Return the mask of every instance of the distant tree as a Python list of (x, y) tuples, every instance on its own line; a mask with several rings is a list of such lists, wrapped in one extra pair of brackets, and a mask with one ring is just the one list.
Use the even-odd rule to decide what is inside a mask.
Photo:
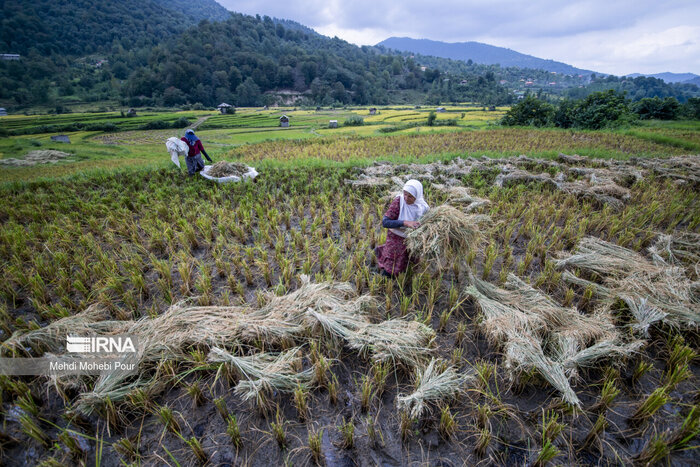
[(346, 90), (344, 86), (341, 82), (337, 81), (333, 86), (332, 97), (337, 101), (343, 104), (347, 102), (347, 95)]
[(682, 110), (682, 114), (687, 118), (695, 119), (700, 120), (700, 98), (690, 98), (683, 106)]
[(609, 126), (614, 126), (629, 122), (634, 117), (629, 108), (628, 103), (623, 94), (618, 93), (612, 90), (601, 92), (597, 92), (590, 95), (578, 103), (574, 112), (574, 126), (586, 129), (600, 129)]
[(528, 96), (512, 107), (501, 120), (502, 124), (508, 126), (535, 126), (539, 127), (546, 126), (550, 124), (555, 111), (554, 106), (546, 102), (540, 100), (532, 96)]
[(569, 99), (565, 99), (560, 102), (555, 111), (552, 120), (555, 126), (562, 128), (571, 128), (575, 123), (575, 113), (577, 102)]
[(260, 100), (261, 92), (259, 87), (252, 78), (249, 77), (236, 88), (236, 105), (241, 106), (255, 106), (260, 105)]
[(634, 104), (633, 109), (636, 114), (642, 119), (654, 119), (669, 120), (677, 118), (681, 107), (678, 101), (673, 97), (668, 97), (662, 100), (658, 97), (654, 97), (652, 98), (644, 98)]
[(436, 118), (436, 113), (433, 111), (431, 111), (428, 116), (427, 121), (427, 126), (433, 126), (435, 122)]
[(173, 106), (182, 104), (186, 102), (186, 97), (184, 93), (179, 89), (175, 87), (171, 86), (171, 87), (166, 88), (163, 94), (163, 104), (167, 106)]

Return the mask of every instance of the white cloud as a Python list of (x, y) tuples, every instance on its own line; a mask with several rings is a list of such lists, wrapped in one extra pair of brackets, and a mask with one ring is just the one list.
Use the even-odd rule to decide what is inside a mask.
[(359, 45), (371, 45), (391, 36), (404, 36), (453, 42), (478, 41), (509, 48), (539, 57), (557, 60), (579, 67), (620, 75), (635, 72), (650, 73), (667, 71), (700, 73), (700, 29), (695, 25), (700, 17), (700, 2), (688, 0), (660, 2), (652, 0), (577, 0), (566, 2), (555, 0), (528, 1), (514, 0), (443, 0), (436, 2), (417, 0), (390, 1), (386, 0), (297, 0), (256, 2), (251, 1), (217, 0), (231, 10), (243, 13), (265, 15), (297, 21), (325, 35), (336, 36)]

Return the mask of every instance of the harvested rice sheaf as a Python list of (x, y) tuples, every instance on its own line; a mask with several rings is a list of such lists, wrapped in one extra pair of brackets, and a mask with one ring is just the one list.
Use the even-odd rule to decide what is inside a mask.
[(484, 215), (467, 214), (449, 205), (445, 204), (429, 210), (421, 219), (419, 227), (408, 231), (405, 242), (407, 250), (413, 255), (423, 258), (439, 267), (444, 267), (450, 252), (460, 252), (464, 253), (479, 240), (480, 235), (479, 224), (489, 219)]
[(297, 371), (301, 366), (301, 348), (297, 347), (282, 353), (262, 353), (245, 356), (235, 356), (223, 348), (213, 347), (208, 356), (209, 362), (226, 364), (234, 367), (240, 376), (240, 380), (235, 389), (236, 393), (242, 395), (244, 400), (257, 399), (262, 391), (268, 396), (272, 395), (274, 391), (292, 393), (296, 387), (310, 384), (313, 374), (313, 369), (302, 371)]
[(627, 357), (640, 348), (641, 344), (637, 341), (625, 342), (615, 327), (610, 313), (599, 311), (591, 315), (583, 315), (575, 309), (561, 306), (550, 297), (511, 274), (508, 278), (504, 289), (478, 279), (469, 272), (468, 276), (471, 284), (464, 292), (475, 301), (482, 314), (481, 326), (490, 342), (505, 351), (505, 367), (513, 377), (533, 369), (560, 392), (567, 403), (577, 407), (581, 405), (569, 382), (577, 373), (577, 369), (589, 367), (605, 359), (612, 360)]
[(440, 362), (433, 358), (425, 368), (416, 370), (416, 378), (418, 385), (413, 393), (403, 396), (399, 395), (397, 399), (397, 404), (400, 409), (410, 413), (411, 418), (420, 418), (427, 407), (429, 403), (436, 403), (452, 399), (466, 391), (466, 384), (475, 377), (470, 374), (459, 374), (454, 367), (441, 368)]
[[(431, 343), (436, 334), (432, 329), (418, 322), (399, 320), (371, 323), (370, 312), (377, 305), (372, 297), (365, 295), (359, 296), (351, 284), (338, 282), (311, 283), (307, 276), (302, 276), (300, 288), (284, 296), (271, 296), (263, 306), (256, 309), (243, 306), (222, 306), (192, 307), (182, 303), (171, 306), (165, 313), (154, 318), (148, 317), (133, 321), (110, 321), (108, 312), (94, 307), (74, 316), (61, 319), (44, 328), (21, 335), (14, 335), (3, 344), (7, 348), (16, 350), (28, 347), (65, 353), (65, 337), (71, 333), (86, 335), (109, 335), (124, 334), (136, 337), (138, 349), (132, 360), (138, 369), (137, 376), (116, 372), (100, 375), (91, 392), (81, 393), (77, 408), (89, 414), (107, 400), (115, 403), (124, 400), (131, 391), (148, 386), (154, 391), (162, 390), (155, 371), (160, 361), (189, 362), (188, 349), (201, 346), (221, 349), (241, 343), (263, 342), (267, 346), (288, 348), (295, 343), (300, 343), (322, 331), (341, 340), (350, 348), (358, 350), (379, 361), (390, 361), (413, 368), (423, 365), (429, 356)], [(241, 387), (245, 394), (260, 394), (260, 391), (288, 383), (293, 386), (304, 383), (309, 375), (299, 375), (295, 373), (278, 378), (280, 383), (258, 375), (255, 381), (249, 378)], [(244, 375), (254, 375), (253, 371), (244, 367), (247, 357), (223, 356), (223, 350), (213, 351), (211, 358), (225, 358)], [(262, 365), (267, 357), (260, 357), (255, 360), (256, 364)]]
[[(628, 306), (631, 315), (637, 322), (632, 325), (632, 329), (647, 336), (649, 326), (657, 322), (683, 329), (696, 329), (700, 324), (700, 301), (697, 294), (697, 282), (693, 282), (687, 277), (683, 268), (669, 264), (661, 255), (662, 248), (652, 249), (653, 262), (636, 252), (594, 237), (584, 237), (574, 253), (556, 262), (555, 267), (560, 268), (572, 267), (584, 271), (594, 273), (603, 278), (603, 283), (599, 284), (567, 273), (561, 275), (563, 279), (579, 285), (592, 287), (609, 308), (616, 299), (624, 301)], [(670, 244), (668, 240), (664, 240), (666, 246)]]
[(213, 177), (221, 177), (236, 176), (240, 177), (249, 171), (249, 168), (245, 164), (228, 162), (224, 161), (220, 161), (213, 164), (208, 170), (207, 174)]

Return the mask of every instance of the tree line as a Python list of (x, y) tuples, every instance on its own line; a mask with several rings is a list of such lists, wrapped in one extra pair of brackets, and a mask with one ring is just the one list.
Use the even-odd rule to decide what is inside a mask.
[(540, 99), (532, 95), (527, 96), (511, 108), (502, 119), (501, 124), (509, 126), (526, 126), (595, 129), (620, 126), (631, 123), (637, 120), (654, 119), (669, 120), (685, 118), (690, 119), (700, 119), (700, 97), (690, 97), (682, 104), (674, 97), (645, 97), (636, 101), (630, 99), (623, 93), (610, 89), (605, 91), (594, 92), (582, 99), (563, 99), (555, 103)]

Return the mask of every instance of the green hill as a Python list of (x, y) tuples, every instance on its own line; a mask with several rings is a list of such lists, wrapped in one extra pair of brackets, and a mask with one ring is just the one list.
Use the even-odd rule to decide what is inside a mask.
[(228, 18), (228, 11), (213, 0), (37, 0), (30, 2), (15, 0), (4, 0), (3, 5), (3, 16), (0, 22), (0, 51), (4, 53), (17, 53), (24, 55), (33, 53), (78, 56), (108, 51), (114, 46), (132, 49), (155, 45), (165, 38), (178, 34), (188, 27), (204, 19), (219, 20)]
[(40, 0), (27, 7), (14, 0), (6, 3), (1, 49), (6, 52), (22, 54), (21, 61), (0, 61), (0, 105), (15, 110), (31, 106), (56, 107), (59, 112), (74, 103), (116, 101), (128, 106), (151, 105), (180, 106), (186, 104), (216, 105), (223, 100), (239, 106), (271, 104), (286, 96), (284, 101), (304, 105), (382, 104), (407, 102), (476, 101), (495, 105), (508, 103), (513, 96), (496, 81), (493, 74), (482, 80), (462, 62), (433, 58), (429, 67), (422, 66), (416, 60), (370, 47), (358, 47), (340, 39), (325, 37), (300, 24), (284, 20), (230, 13), (211, 0), (173, 1), (158, 0), (111, 2), (104, 0), (51, 2)]

